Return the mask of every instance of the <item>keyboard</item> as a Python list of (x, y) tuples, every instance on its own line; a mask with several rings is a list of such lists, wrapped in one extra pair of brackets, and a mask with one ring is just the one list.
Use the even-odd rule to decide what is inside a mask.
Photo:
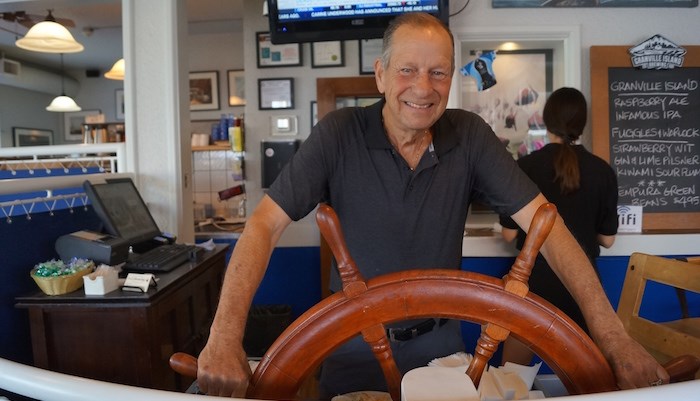
[(193, 245), (177, 244), (164, 244), (143, 253), (136, 255), (132, 255), (123, 267), (123, 270), (127, 272), (144, 272), (151, 273), (168, 272), (191, 259), (191, 255), (195, 255), (197, 247)]

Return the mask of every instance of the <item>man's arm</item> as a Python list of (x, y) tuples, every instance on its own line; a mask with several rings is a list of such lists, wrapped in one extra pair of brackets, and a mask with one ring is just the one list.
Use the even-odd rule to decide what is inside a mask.
[(611, 248), (615, 241), (615, 235), (608, 235), (598, 234), (597, 236), (597, 240), (600, 245), (606, 248)]
[(244, 230), (236, 244), (228, 265), (217, 310), (211, 327), (208, 342), (198, 357), (198, 366), (197, 379), (200, 389), (209, 395), (241, 398), (245, 396), (251, 372), (242, 344), (248, 312), (253, 298), (264, 275), (272, 252), (282, 233), (291, 222), (291, 218), (266, 194), (247, 222)]
[(506, 242), (510, 242), (514, 240), (517, 236), (518, 230), (516, 229), (512, 229), (504, 227), (502, 227), (501, 232), (502, 237)]
[[(670, 378), (667, 373), (647, 351), (627, 334), (621, 322), (610, 304), (597, 276), (587, 257), (559, 216), (554, 225), (541, 250), (549, 264), (577, 302), (584, 316), (592, 337), (610, 364), (616, 376), (618, 386), (623, 389), (646, 387), (660, 378), (667, 384)], [(541, 194), (511, 217), (527, 232), (534, 215), (539, 206), (548, 200)]]

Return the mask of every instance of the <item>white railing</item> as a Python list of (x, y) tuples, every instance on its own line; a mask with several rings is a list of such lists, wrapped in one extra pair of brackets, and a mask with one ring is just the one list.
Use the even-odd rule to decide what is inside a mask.
[[(0, 388), (11, 392), (43, 401), (190, 401), (203, 400), (202, 396), (198, 395), (148, 389), (92, 380), (63, 374), (32, 367), (0, 358)], [(685, 382), (641, 389), (564, 397), (568, 401), (647, 401), (670, 400), (689, 400), (696, 399), (700, 389), (700, 380), (694, 380)]]
[(0, 358), (0, 388), (4, 390), (42, 401), (181, 401), (203, 401), (202, 395), (181, 393), (130, 386), (105, 382), (68, 375), (32, 367)]
[[(28, 215), (38, 210), (52, 212), (56, 209), (71, 208), (75, 206), (85, 206), (87, 199), (86, 195), (80, 191), (68, 194), (54, 194), (54, 191), (67, 188), (80, 188), (85, 180), (96, 182), (103, 181), (105, 177), (131, 176), (123, 172), (126, 161), (126, 148), (124, 143), (104, 143), (102, 144), (87, 144), (0, 148), (0, 171), (4, 171), (7, 178), (1, 180), (0, 194), (7, 198), (12, 195), (17, 195), (16, 199), (0, 202), (0, 217), (11, 219), (14, 215)], [(68, 175), (70, 171), (77, 169), (78, 175)], [(21, 194), (33, 193), (28, 197)], [(13, 178), (20, 175), (24, 178)]]
[(84, 144), (19, 147), (9, 148), (0, 148), (0, 169), (9, 171), (13, 175), (19, 170), (24, 170), (32, 174), (37, 169), (44, 169), (49, 176), (53, 170), (65, 172), (70, 167), (78, 167), (84, 170), (90, 167), (96, 167), (114, 172), (119, 168), (124, 168), (126, 161), (125, 143)]

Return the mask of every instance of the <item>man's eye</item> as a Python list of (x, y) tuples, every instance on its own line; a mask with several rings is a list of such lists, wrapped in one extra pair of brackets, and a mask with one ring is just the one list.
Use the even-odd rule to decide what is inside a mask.
[(401, 74), (406, 75), (411, 75), (413, 73), (413, 69), (409, 68), (400, 68), (399, 71)]
[(441, 71), (433, 71), (432, 74), (433, 79), (440, 80), (444, 80), (447, 76), (447, 74)]

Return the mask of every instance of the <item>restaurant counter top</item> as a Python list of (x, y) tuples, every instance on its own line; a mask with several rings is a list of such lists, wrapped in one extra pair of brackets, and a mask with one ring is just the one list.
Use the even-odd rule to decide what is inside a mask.
[[(616, 236), (615, 245), (608, 249), (601, 247), (601, 257), (608, 256), (628, 256), (635, 252), (640, 252), (657, 255), (700, 255), (700, 233), (678, 234), (653, 234), (631, 233), (621, 233)], [(462, 257), (504, 257), (515, 256), (517, 252), (514, 243), (506, 243), (500, 236), (500, 225), (497, 224), (495, 215), (486, 214), (481, 216), (477, 215), (469, 217), (465, 230), (465, 235), (463, 240)]]
[[(654, 234), (622, 233), (617, 235), (614, 245), (609, 249), (601, 248), (601, 256), (628, 256), (635, 252), (642, 252), (657, 255), (700, 255), (700, 233), (680, 234)], [(465, 235), (463, 239), (462, 257), (511, 257), (517, 254), (514, 243), (506, 243), (501, 237), (496, 215), (491, 213), (470, 214), (465, 229)], [(298, 222), (292, 223), (285, 232), (277, 245), (279, 247), (298, 247), (319, 246), (319, 235), (313, 213)], [(206, 225), (199, 227), (195, 232), (195, 236), (198, 242), (210, 239), (219, 240), (233, 240), (238, 239), (244, 225), (238, 222), (234, 224), (218, 223), (218, 227)]]

